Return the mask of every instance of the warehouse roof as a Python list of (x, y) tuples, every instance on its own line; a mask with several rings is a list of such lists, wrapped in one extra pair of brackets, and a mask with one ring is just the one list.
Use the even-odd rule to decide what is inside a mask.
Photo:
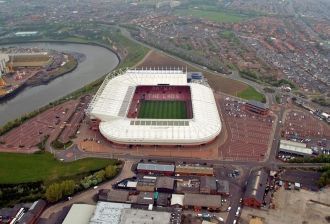
[(129, 195), (129, 191), (119, 190), (111, 190), (108, 194), (108, 200), (114, 202), (127, 202), (128, 200)]
[[(89, 224), (110, 224), (108, 223), (115, 224), (119, 224), (122, 211), (126, 208), (130, 208), (132, 206), (129, 204), (120, 203), (104, 202), (98, 202), (96, 208), (92, 217), (90, 220)], [(84, 213), (81, 211), (75, 215), (80, 216)], [(70, 222), (73, 223), (82, 223), (80, 222)]]
[(306, 147), (306, 144), (302, 143), (285, 140), (281, 140), (280, 143), (280, 151), (296, 154), (301, 155), (312, 155), (313, 153), (312, 149)]
[(197, 194), (192, 194), (188, 193), (184, 195), (183, 205), (186, 206), (191, 206), (204, 207), (208, 207), (217, 208), (221, 206), (221, 196), (217, 195), (213, 195)]
[[(187, 74), (180, 70), (128, 70), (119, 74), (114, 73), (109, 74), (94, 97), (90, 105), (88, 110), (91, 117), (101, 119), (99, 129), (103, 136), (111, 141), (122, 144), (151, 144), (174, 145), (180, 144), (185, 145), (207, 143), (215, 138), (221, 132), (221, 122), (212, 90), (210, 87), (196, 83), (187, 83)], [(127, 118), (126, 114), (130, 105), (130, 101), (134, 94), (134, 89), (139, 85), (158, 85), (160, 84), (190, 86), (193, 112), (193, 119), (172, 119), (168, 120), (160, 119), (149, 119)]]
[(177, 166), (176, 167), (176, 172), (179, 173), (183, 173), (192, 174), (190, 173), (198, 174), (213, 175), (213, 168), (211, 167), (195, 166), (183, 165), (179, 165)]
[(223, 194), (229, 194), (230, 190), (229, 192), (229, 181), (225, 180), (219, 180), (217, 183), (218, 188), (217, 191), (218, 193)]
[(200, 188), (206, 188), (210, 190), (215, 190), (217, 189), (216, 178), (214, 177), (206, 176), (202, 176), (200, 179)]
[(183, 203), (184, 195), (180, 194), (172, 194), (171, 203), (171, 205), (179, 205), (183, 206)]
[(137, 170), (143, 170), (156, 171), (173, 172), (174, 172), (175, 166), (172, 164), (161, 164), (145, 163), (138, 163)]
[(163, 176), (165, 177), (158, 177), (156, 182), (156, 186), (157, 190), (159, 188), (174, 189), (174, 178)]
[(92, 216), (94, 212), (96, 207), (95, 205), (81, 204), (73, 204), (67, 215), (64, 220), (62, 224), (71, 224), (75, 223), (84, 224), (89, 224), (90, 219)]
[(265, 170), (261, 169), (262, 170), (259, 170), (251, 172), (248, 182), (244, 197), (245, 198), (254, 198), (262, 204), (268, 178), (268, 174)]
[(140, 192), (137, 198), (137, 204), (146, 205), (153, 204), (154, 200), (154, 192)]
[(152, 211), (137, 209), (124, 209), (122, 212), (120, 224), (166, 224), (170, 223), (171, 215), (171, 213), (166, 212)]

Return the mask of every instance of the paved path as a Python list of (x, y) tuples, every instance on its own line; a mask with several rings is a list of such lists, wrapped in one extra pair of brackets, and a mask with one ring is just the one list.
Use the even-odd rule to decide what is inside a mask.
[(130, 160), (127, 161), (125, 161), (123, 168), (119, 175), (115, 178), (114, 179), (99, 185), (97, 189), (91, 189), (78, 194), (72, 197), (71, 201), (66, 201), (60, 202), (46, 209), (42, 214), (40, 218), (48, 218), (52, 215), (50, 214), (56, 213), (60, 211), (65, 207), (69, 206), (75, 203), (82, 203), (95, 204), (94, 197), (98, 192), (101, 189), (112, 189), (112, 185), (118, 181), (122, 180), (123, 179), (131, 177), (135, 175), (131, 170), (132, 164), (133, 166), (134, 161)]

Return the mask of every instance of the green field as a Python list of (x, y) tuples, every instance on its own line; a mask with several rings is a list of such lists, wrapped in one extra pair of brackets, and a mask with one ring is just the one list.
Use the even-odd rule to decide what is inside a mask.
[(117, 160), (101, 159), (92, 158), (79, 160), (72, 162), (67, 163), (61, 162), (55, 159), (52, 155), (48, 153), (34, 154), (28, 155), (24, 154), (6, 153), (0, 153), (0, 184), (17, 183), (22, 183), (40, 181), (45, 181), (45, 182), (67, 177), (77, 175), (84, 173), (101, 169), (108, 165), (115, 164)]
[(261, 102), (265, 102), (266, 100), (264, 95), (260, 93), (250, 86), (248, 88), (238, 93), (237, 96), (244, 99), (251, 100), (255, 100)]
[(185, 10), (181, 9), (175, 11), (175, 14), (181, 16), (190, 16), (200, 18), (202, 18), (217, 22), (232, 23), (239, 22), (245, 18), (247, 18), (247, 16), (238, 14), (233, 12), (219, 11), (208, 10), (196, 9), (187, 9)]
[(143, 101), (140, 108), (138, 116), (138, 118), (142, 118), (161, 119), (186, 119), (187, 117), (186, 106), (184, 101)]

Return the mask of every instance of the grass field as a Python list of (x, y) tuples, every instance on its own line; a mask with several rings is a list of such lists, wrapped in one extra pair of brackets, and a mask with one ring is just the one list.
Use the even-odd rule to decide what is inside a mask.
[(232, 23), (238, 22), (245, 18), (247, 18), (247, 16), (243, 16), (232, 12), (220, 11), (207, 10), (197, 9), (189, 9), (185, 10), (181, 9), (180, 10), (176, 10), (175, 13), (182, 16), (183, 15), (206, 19), (217, 22)]
[(138, 117), (141, 118), (164, 119), (186, 119), (187, 117), (185, 102), (183, 101), (143, 101), (140, 108)]
[(68, 163), (61, 162), (55, 159), (51, 154), (47, 153), (27, 155), (26, 154), (4, 153), (0, 153), (0, 184), (17, 183), (22, 183), (40, 181), (51, 181), (60, 178), (72, 176), (87, 172), (92, 171), (98, 170), (107, 166), (108, 165), (115, 164), (117, 160), (101, 159), (92, 158), (88, 159), (84, 159)]
[(253, 88), (249, 86), (248, 88), (238, 93), (237, 96), (244, 99), (250, 100), (254, 100), (262, 102), (266, 102), (264, 101), (266, 100), (264, 95), (260, 93)]

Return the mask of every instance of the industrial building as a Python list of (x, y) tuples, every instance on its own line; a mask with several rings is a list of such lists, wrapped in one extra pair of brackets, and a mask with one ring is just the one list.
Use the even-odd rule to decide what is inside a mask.
[[(107, 223), (116, 224), (120, 224), (120, 218), (122, 213), (124, 209), (128, 209), (132, 207), (131, 206), (130, 204), (117, 203), (107, 202), (98, 202), (96, 206), (95, 210), (92, 216), (89, 221), (89, 224), (109, 224)], [(80, 223), (78, 222), (71, 222), (74, 223)]]
[(200, 179), (200, 193), (205, 194), (216, 194), (217, 192), (217, 185), (216, 178), (214, 177), (206, 176), (202, 176)]
[(167, 175), (169, 176), (174, 175), (175, 167), (175, 165), (171, 164), (163, 164), (145, 163), (138, 163), (137, 168), (137, 172), (140, 174), (158, 174)]
[[(91, 102), (87, 111), (91, 119), (100, 119), (99, 128), (100, 133), (107, 139), (115, 144), (136, 145), (201, 145), (212, 141), (219, 135), (222, 126), (212, 89), (207, 84), (193, 82), (187, 83), (187, 73), (180, 70), (127, 70), (109, 74), (106, 78)], [(180, 88), (183, 90), (189, 89), (189, 98), (187, 101), (191, 106), (191, 111), (192, 118), (182, 119), (142, 118), (134, 117), (139, 110), (146, 97), (157, 98), (157, 101), (176, 100), (171, 98), (171, 87)], [(136, 97), (141, 93), (136, 91), (139, 89), (149, 89), (139, 97)], [(184, 93), (180, 91), (176, 94), (179, 98)], [(152, 89), (158, 89), (156, 94), (151, 93)], [(160, 88), (164, 90), (158, 93)]]
[[(62, 224), (71, 224), (75, 223), (84, 224), (89, 224), (90, 219), (92, 216), (97, 206), (93, 205), (85, 204), (73, 204), (70, 209), (68, 214), (66, 216)], [(99, 201), (98, 205), (103, 203), (101, 203)]]
[(171, 201), (171, 206), (178, 206), (182, 207), (183, 205), (184, 195), (182, 194), (172, 194)]
[(186, 193), (184, 196), (183, 203), (183, 207), (188, 208), (192, 208), (196, 210), (205, 209), (213, 210), (217, 210), (220, 209), (221, 205), (221, 196), (217, 195), (213, 195), (197, 194)]
[(269, 175), (268, 174), (265, 170), (261, 169), (262, 170), (258, 170), (251, 172), (243, 199), (243, 204), (246, 206), (254, 207), (256, 208), (260, 208), (263, 202), (265, 192), (268, 180)]
[(199, 166), (185, 165), (177, 165), (175, 168), (175, 174), (180, 175), (189, 175), (206, 176), (212, 176), (214, 175), (214, 171), (212, 167)]
[(225, 180), (218, 180), (217, 185), (217, 194), (223, 195), (225, 196), (229, 196), (230, 192), (229, 187), (229, 181)]
[(164, 176), (162, 177), (158, 177), (156, 183), (156, 191), (159, 192), (168, 193), (172, 193), (174, 192), (175, 182), (174, 178)]
[[(132, 209), (124, 209), (121, 214), (120, 223), (118, 224), (133, 224), (131, 223), (138, 224), (169, 224), (171, 219), (171, 213), (167, 212), (155, 211), (142, 210)], [(117, 224), (113, 222), (109, 222), (107, 223), (115, 224)]]
[(308, 157), (313, 155), (313, 153), (312, 149), (306, 147), (308, 146), (304, 143), (296, 142), (285, 140), (280, 140), (279, 152), (291, 154), (292, 155)]
[(252, 100), (248, 101), (245, 105), (245, 109), (252, 112), (263, 115), (267, 115), (269, 112), (269, 107), (265, 104), (259, 102), (257, 101)]

